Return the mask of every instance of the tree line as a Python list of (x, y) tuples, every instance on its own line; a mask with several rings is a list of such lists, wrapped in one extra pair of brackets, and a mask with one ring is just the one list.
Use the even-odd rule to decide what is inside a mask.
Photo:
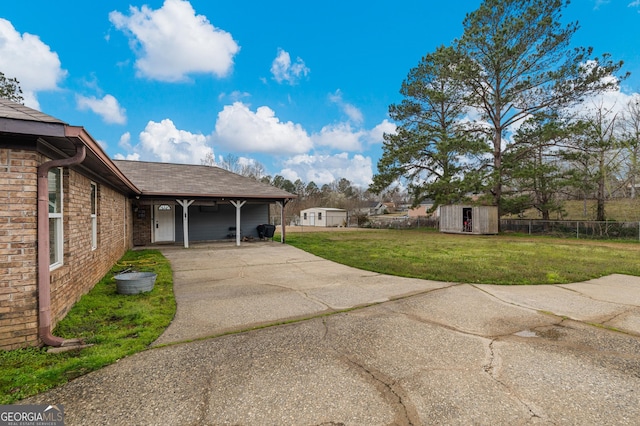
[(607, 198), (628, 188), (634, 197), (639, 177), (638, 158), (640, 131), (640, 98), (636, 95), (625, 105), (613, 108), (592, 99), (605, 92), (616, 90), (628, 74), (621, 72), (623, 63), (612, 60), (608, 53), (596, 58), (590, 48), (571, 48), (571, 38), (579, 28), (578, 23), (561, 24), (561, 12), (569, 5), (569, 0), (485, 0), (476, 11), (467, 14), (463, 22), (463, 34), (447, 46), (441, 46), (424, 56), (409, 72), (400, 89), (402, 101), (389, 107), (389, 114), (397, 124), (397, 132), (384, 135), (383, 151), (370, 191), (379, 193), (394, 185), (405, 187), (414, 205), (426, 199), (435, 200), (434, 208), (442, 204), (474, 202), (498, 206), (500, 214), (519, 213), (532, 208), (538, 210), (543, 218), (562, 209), (562, 201), (568, 197), (588, 197), (598, 199), (597, 220), (605, 220), (605, 202)]
[(406, 194), (397, 188), (389, 188), (376, 194), (366, 189), (361, 188), (344, 177), (319, 186), (314, 181), (304, 182), (300, 179), (292, 181), (280, 175), (266, 175), (266, 168), (258, 161), (241, 158), (233, 154), (229, 154), (216, 160), (213, 154), (209, 154), (200, 162), (204, 165), (219, 167), (237, 174), (257, 180), (284, 190), (298, 197), (286, 204), (285, 213), (286, 217), (294, 217), (302, 210), (313, 207), (329, 207), (345, 209), (349, 212), (349, 216), (361, 220), (367, 215), (363, 212), (369, 207), (380, 200), (393, 203), (397, 205), (405, 202)]

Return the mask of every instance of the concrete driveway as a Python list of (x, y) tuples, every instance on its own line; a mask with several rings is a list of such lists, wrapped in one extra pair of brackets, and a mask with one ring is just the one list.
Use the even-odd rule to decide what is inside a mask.
[[(168, 247), (162, 251), (172, 263), (178, 311), (173, 322), (152, 349), (75, 380), (66, 385), (23, 402), (65, 405), (66, 425), (232, 425), (368, 425), (477, 424), (632, 425), (640, 422), (640, 278), (617, 275), (570, 285), (516, 287), (444, 283), (385, 276), (339, 265), (279, 243), (252, 243), (239, 248), (224, 245), (198, 246), (187, 250)], [(271, 327), (255, 328), (293, 319), (300, 320)]]

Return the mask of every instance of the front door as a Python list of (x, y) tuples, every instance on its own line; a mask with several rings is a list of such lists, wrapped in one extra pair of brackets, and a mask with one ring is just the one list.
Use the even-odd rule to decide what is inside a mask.
[(175, 218), (174, 214), (175, 206), (167, 204), (154, 205), (154, 242), (173, 242), (175, 239)]
[(309, 222), (310, 226), (315, 226), (315, 213), (310, 213), (309, 216)]

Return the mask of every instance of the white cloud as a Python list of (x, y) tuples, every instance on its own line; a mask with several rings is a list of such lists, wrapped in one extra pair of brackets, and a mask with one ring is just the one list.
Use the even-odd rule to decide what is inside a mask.
[(356, 107), (350, 103), (344, 102), (342, 93), (339, 89), (334, 93), (329, 95), (329, 100), (339, 106), (349, 119), (351, 121), (355, 124), (360, 124), (364, 122), (364, 117), (361, 111)]
[(350, 158), (348, 153), (344, 152), (339, 154), (329, 155), (298, 155), (293, 157), (286, 161), (280, 174), (289, 180), (294, 181), (299, 178), (303, 181), (308, 183), (312, 181), (319, 186), (344, 178), (348, 179), (353, 185), (365, 188), (372, 182), (373, 171), (371, 158), (358, 154)]
[(127, 154), (126, 156), (118, 153), (114, 155), (114, 159), (119, 160), (120, 160), (141, 161), (141, 157), (139, 153)]
[[(636, 0), (628, 4), (628, 7), (635, 7), (640, 8), (640, 0)], [(637, 11), (640, 13), (640, 10)]]
[(592, 103), (596, 103), (606, 109), (614, 112), (615, 113), (619, 113), (626, 109), (628, 103), (635, 99), (638, 95), (637, 93), (627, 94), (617, 90), (613, 91), (604, 92), (599, 95), (595, 97), (591, 100)]
[(127, 120), (126, 117), (126, 110), (120, 106), (116, 98), (108, 94), (101, 99), (97, 99), (96, 97), (91, 97), (77, 96), (77, 105), (80, 110), (90, 110), (102, 117), (103, 121), (107, 123), (120, 124), (125, 124)]
[[(125, 149), (129, 148), (135, 152), (126, 154), (127, 159), (141, 159), (147, 161), (169, 162), (185, 164), (199, 164), (209, 154), (213, 155), (213, 149), (208, 146), (208, 140), (206, 136), (177, 129), (171, 119), (165, 119), (160, 122), (149, 121), (145, 129), (139, 136), (139, 143), (134, 146), (130, 145), (130, 136), (127, 132), (121, 137), (119, 146)], [(116, 158), (126, 158), (120, 153)]]
[(637, 93), (625, 93), (619, 89), (604, 92), (585, 98), (582, 102), (569, 108), (567, 112), (573, 115), (580, 116), (593, 112), (593, 108), (601, 108), (605, 110), (610, 111), (615, 114), (620, 113), (624, 110), (629, 102), (640, 95)]
[(364, 121), (364, 117), (361, 111), (356, 107), (350, 104), (345, 104), (343, 108), (344, 112), (348, 116), (350, 120), (356, 123), (361, 123)]
[(279, 83), (286, 82), (292, 85), (296, 84), (302, 77), (306, 77), (310, 71), (306, 66), (303, 60), (298, 57), (295, 63), (292, 64), (290, 54), (282, 49), (278, 49), (278, 54), (272, 63), (271, 70), (274, 79)]
[(218, 101), (222, 101), (227, 98), (234, 102), (240, 101), (241, 99), (246, 98), (252, 96), (249, 94), (251, 93), (238, 91), (237, 90), (228, 94), (223, 92), (218, 95)]
[(383, 134), (395, 134), (397, 130), (397, 126), (386, 119), (384, 119), (380, 124), (376, 125), (373, 129), (368, 132), (368, 142), (371, 144), (382, 144), (384, 140)]
[(118, 145), (119, 146), (124, 149), (128, 151), (130, 151), (134, 149), (131, 145), (131, 136), (130, 132), (125, 132), (120, 138)]
[[(219, 113), (212, 139), (218, 149), (236, 153), (266, 153), (281, 156), (294, 155), (287, 160), (279, 174), (292, 181), (300, 179), (306, 182), (314, 181), (318, 185), (330, 183), (343, 177), (363, 188), (368, 186), (371, 182), (373, 171), (371, 158), (360, 154), (351, 154), (347, 151), (362, 151), (365, 146), (383, 143), (382, 133), (394, 133), (397, 126), (385, 119), (372, 129), (356, 128), (349, 121), (325, 126), (320, 132), (310, 136), (301, 125), (290, 122), (281, 122), (269, 107), (261, 106), (254, 113), (243, 103), (238, 102), (227, 106)], [(340, 154), (323, 153), (322, 155), (309, 153), (315, 146), (327, 148), (329, 152), (339, 150)]]
[(362, 131), (356, 131), (352, 129), (349, 123), (337, 123), (339, 124), (324, 126), (318, 134), (314, 134), (312, 138), (317, 145), (329, 147), (335, 149), (354, 151), (358, 151), (362, 150), (362, 145), (360, 139), (366, 134)]
[(60, 81), (66, 76), (67, 72), (61, 68), (61, 63), (57, 54), (37, 36), (28, 33), (20, 34), (13, 26), (10, 21), (0, 18), (0, 69), (7, 78), (17, 78), (22, 91), (25, 105), (39, 110), (39, 104), (37, 98), (37, 92), (57, 89)]
[(312, 135), (312, 139), (316, 145), (329, 147), (335, 149), (353, 151), (362, 151), (365, 145), (381, 144), (383, 141), (383, 133), (395, 133), (397, 126), (385, 119), (371, 130), (359, 129), (354, 129), (349, 122), (345, 122), (326, 126), (323, 127), (319, 133)]
[(139, 8), (130, 6), (130, 17), (116, 11), (109, 13), (109, 18), (116, 28), (126, 33), (131, 39), (130, 45), (138, 57), (135, 64), (138, 71), (138, 75), (152, 79), (171, 82), (185, 80), (190, 73), (210, 73), (220, 77), (228, 75), (232, 69), (234, 56), (240, 49), (229, 32), (214, 27), (204, 15), (196, 15), (191, 3), (184, 0), (166, 0), (160, 9), (153, 10), (146, 6)]
[[(347, 152), (361, 150), (363, 146), (382, 142), (382, 133), (395, 131), (395, 126), (385, 119), (372, 129), (354, 129), (350, 123), (343, 123), (333, 126), (326, 126), (323, 132), (311, 136), (298, 124), (280, 121), (269, 107), (263, 106), (254, 111), (240, 101), (223, 108), (218, 115), (214, 132), (208, 136), (177, 129), (172, 121), (168, 119), (158, 122), (149, 121), (144, 131), (140, 133), (138, 143), (132, 144), (130, 133), (123, 133), (118, 144), (124, 152), (114, 158), (123, 159), (199, 164), (208, 154), (213, 155), (212, 145), (219, 151), (236, 154), (249, 154), (250, 157), (239, 157), (241, 164), (251, 163), (253, 155), (263, 153), (272, 154), (282, 157), (292, 156), (285, 160), (279, 174), (292, 181), (299, 178), (306, 182), (314, 181), (318, 186), (344, 178), (365, 189), (371, 182), (373, 169), (371, 157)], [(314, 141), (329, 149), (326, 153), (310, 153), (314, 147)], [(331, 153), (337, 149), (340, 153)]]
[(131, 142), (131, 135), (129, 132), (125, 132), (120, 138), (119, 141), (118, 146), (130, 153), (125, 155), (118, 153), (114, 155), (114, 159), (123, 160), (140, 161), (140, 153), (131, 153), (134, 149), (130, 142)]
[(275, 115), (274, 111), (265, 106), (259, 107), (255, 113), (239, 101), (231, 105), (225, 106), (218, 116), (215, 128), (215, 141), (230, 151), (239, 152), (283, 154), (295, 154), (307, 152), (313, 145), (311, 139), (300, 125), (289, 122), (281, 122)]

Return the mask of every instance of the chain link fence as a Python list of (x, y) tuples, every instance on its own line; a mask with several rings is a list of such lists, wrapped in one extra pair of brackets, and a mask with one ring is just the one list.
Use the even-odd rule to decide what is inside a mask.
[(511, 219), (501, 219), (501, 232), (514, 232), (531, 234), (590, 239), (616, 239), (640, 241), (640, 222), (595, 221), (555, 221)]
[(425, 227), (439, 229), (439, 222), (438, 218), (424, 217), (383, 217), (377, 217), (369, 218), (367, 222), (361, 227), (365, 227), (379, 229), (397, 229), (414, 228)]
[[(533, 235), (544, 235), (557, 237), (585, 239), (613, 239), (635, 241), (640, 241), (640, 222), (592, 221), (550, 220), (550, 221), (526, 219), (500, 219), (501, 233), (517, 233)], [(380, 229), (404, 229), (425, 227), (439, 230), (439, 219), (430, 217), (412, 217), (400, 216), (398, 217), (381, 216), (377, 217), (370, 217), (359, 226), (355, 219), (349, 221), (348, 227), (358, 227)], [(288, 223), (293, 225), (295, 221), (294, 217), (290, 217)]]
[[(640, 222), (596, 221), (571, 221), (567, 220), (559, 221), (530, 220), (518, 219), (500, 219), (501, 232), (510, 232), (534, 235), (543, 235), (570, 238), (597, 239), (616, 239), (640, 241)], [(381, 229), (399, 229), (425, 227), (439, 229), (439, 218), (415, 217), (403, 217), (385, 218), (371, 218), (365, 227)]]

